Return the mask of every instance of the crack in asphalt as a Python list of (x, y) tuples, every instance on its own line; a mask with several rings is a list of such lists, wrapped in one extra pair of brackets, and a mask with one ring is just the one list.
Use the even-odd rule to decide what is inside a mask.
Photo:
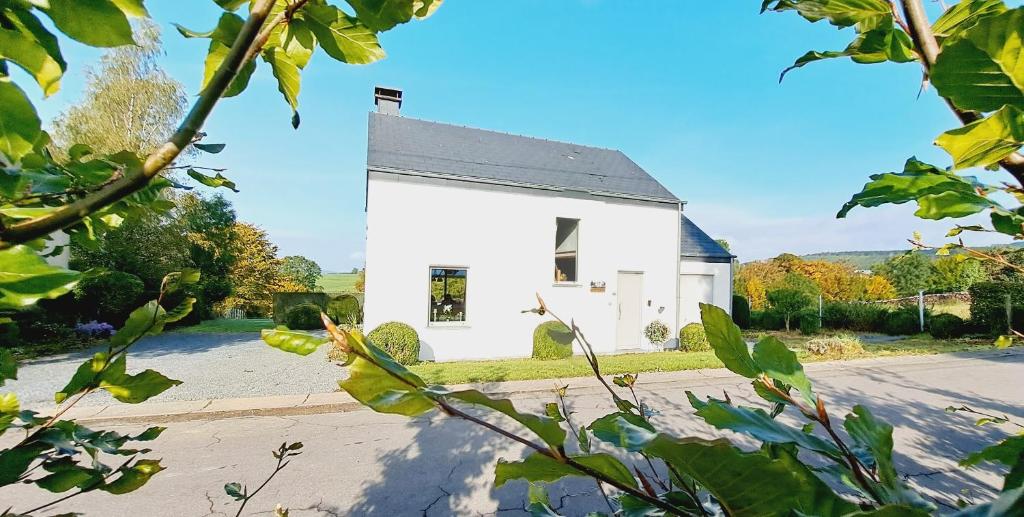
[(438, 497), (433, 500), (428, 506), (421, 510), (423, 516), (426, 517), (431, 508), (443, 499), (449, 497), (453, 494), (444, 488), (444, 484), (450, 481), (456, 471), (463, 463), (463, 459), (460, 457), (458, 461), (450, 470), (445, 478), (436, 488), (442, 492)]

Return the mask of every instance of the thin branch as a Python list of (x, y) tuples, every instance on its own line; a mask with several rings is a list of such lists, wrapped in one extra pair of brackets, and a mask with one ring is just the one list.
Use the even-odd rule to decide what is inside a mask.
[(0, 250), (35, 239), (78, 223), (82, 218), (143, 188), (167, 166), (171, 164), (192, 141), (238, 73), (254, 55), (253, 43), (264, 28), (268, 38), (270, 27), (263, 27), (276, 0), (257, 0), (250, 9), (250, 15), (240, 30), (226, 57), (182, 123), (169, 140), (148, 156), (143, 164), (129, 169), (122, 178), (102, 190), (94, 192), (47, 215), (14, 224), (0, 231)]
[(235, 517), (239, 517), (244, 509), (247, 503), (259, 493), (264, 487), (268, 485), (271, 480), (291, 462), (289, 461), (284, 461), (286, 456), (283, 450), (281, 454), (278, 458), (277, 464), (274, 470), (266, 480), (255, 490), (250, 494), (246, 494), (239, 507)]
[(100, 479), (89, 485), (81, 488), (77, 491), (24, 512), (21, 514), (29, 515), (77, 496), (94, 490), (108, 479), (132, 462), (137, 457), (133, 455), (116, 469), (112, 470)]

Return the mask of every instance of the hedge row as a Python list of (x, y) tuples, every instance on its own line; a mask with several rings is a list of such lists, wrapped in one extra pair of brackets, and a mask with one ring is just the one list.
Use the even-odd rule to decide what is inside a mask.
[(1010, 296), (1011, 310), (1011, 319), (1010, 323), (1014, 329), (1024, 329), (1024, 283), (1012, 282), (980, 282), (971, 286), (968, 291), (971, 297), (971, 325), (978, 331), (993, 334), (1005, 334), (1008, 326), (1006, 310), (1006, 297)]
[[(846, 330), (858, 332), (874, 332), (895, 335), (907, 335), (920, 333), (919, 315), (916, 307), (907, 307), (892, 309), (872, 304), (833, 302), (824, 305), (820, 319), (817, 310), (807, 310), (796, 316), (790, 327), (799, 328), (803, 334), (816, 334), (821, 327), (831, 330)], [(751, 328), (762, 330), (781, 330), (785, 327), (783, 315), (772, 310), (765, 311), (752, 311), (751, 316)], [(943, 323), (947, 328), (954, 323), (947, 318)], [(946, 332), (962, 333), (961, 329), (951, 329)], [(926, 322), (932, 318), (926, 313)]]

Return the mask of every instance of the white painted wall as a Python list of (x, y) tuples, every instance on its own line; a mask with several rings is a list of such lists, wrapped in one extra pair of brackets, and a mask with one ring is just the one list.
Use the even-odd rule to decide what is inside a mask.
[(680, 326), (684, 326), (689, 323), (700, 322), (698, 303), (702, 302), (703, 293), (694, 291), (699, 288), (702, 280), (694, 277), (711, 278), (711, 296), (713, 304), (724, 309), (731, 314), (732, 281), (731, 272), (731, 263), (712, 263), (689, 260), (680, 260), (680, 299), (679, 310)]
[[(521, 311), (536, 307), (535, 293), (540, 293), (549, 307), (565, 319), (574, 318), (599, 353), (615, 352), (617, 271), (644, 271), (642, 324), (658, 318), (674, 328), (676, 312), (679, 213), (677, 205), (616, 199), (371, 172), (368, 179), (367, 198), (366, 286), (364, 316), (366, 330), (388, 321), (401, 321), (415, 327), (421, 339), (421, 359), (443, 361), (531, 356), (533, 329), (546, 318)], [(462, 326), (428, 326), (428, 269), (432, 266), (468, 267), (466, 324)], [(580, 218), (578, 283), (572, 286), (554, 285), (555, 217)], [(590, 292), (591, 281), (606, 282), (605, 293)], [(645, 348), (654, 348), (641, 337)]]

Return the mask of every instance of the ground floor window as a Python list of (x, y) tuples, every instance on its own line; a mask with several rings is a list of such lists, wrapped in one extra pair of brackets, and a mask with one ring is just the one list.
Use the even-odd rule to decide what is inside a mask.
[(468, 270), (464, 268), (430, 268), (430, 294), (429, 323), (466, 322), (466, 299)]

